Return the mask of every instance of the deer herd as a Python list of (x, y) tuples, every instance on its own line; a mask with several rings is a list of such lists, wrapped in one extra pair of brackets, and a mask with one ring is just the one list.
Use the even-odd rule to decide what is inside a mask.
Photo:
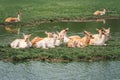
[(24, 38), (22, 39), (16, 39), (11, 43), (10, 44), (11, 48), (29, 48), (31, 47), (36, 48), (40, 48), (45, 49), (54, 48), (58, 46), (62, 46), (60, 45), (64, 43), (65, 44), (66, 44), (67, 47), (72, 48), (83, 48), (90, 45), (98, 46), (107, 45), (106, 43), (109, 39), (110, 41), (111, 36), (110, 35), (110, 28), (105, 29), (105, 28), (100, 29), (96, 29), (98, 33), (96, 34), (91, 34), (90, 32), (86, 31), (82, 32), (84, 33), (84, 36), (83, 37), (78, 35), (68, 36), (67, 33), (69, 29), (70, 28), (65, 28), (67, 29), (64, 29), (59, 32), (45, 32), (46, 36), (47, 37), (41, 38), (43, 37), (38, 37), (38, 36), (34, 38), (30, 41), (31, 34), (27, 35), (23, 34)]
[[(24, 38), (22, 39), (16, 39), (11, 43), (10, 44), (11, 47), (14, 48), (27, 48), (32, 47), (37, 48), (41, 48), (45, 49), (54, 48), (57, 46), (59, 46), (64, 43), (65, 43), (67, 47), (71, 48), (75, 48), (75, 47), (79, 48), (83, 48), (89, 45), (94, 45), (99, 46), (106, 45), (106, 41), (110, 40), (111, 36), (110, 35), (110, 28), (106, 29), (104, 28), (100, 29), (96, 29), (98, 33), (96, 34), (91, 34), (90, 32), (86, 31), (82, 32), (84, 33), (84, 37), (82, 37), (78, 35), (68, 36), (67, 33), (69, 29), (67, 28), (65, 29), (64, 29), (59, 32), (45, 32), (46, 36), (45, 38), (39, 37), (38, 36), (33, 39), (32, 40), (32, 41), (29, 40), (31, 36), (31, 34), (27, 35), (23, 34)], [(9, 22), (7, 23), (13, 22), (17, 22), (21, 21), (20, 16), (21, 18), (21, 12), (18, 12), (18, 13), (17, 17), (13, 18), (15, 17), (9, 17), (5, 19), (5, 22)], [(103, 15), (106, 13), (106, 9), (102, 9), (104, 10), (102, 11), (97, 10), (92, 14), (96, 16)], [(4, 28), (9, 31), (11, 31), (13, 30), (8, 27)], [(19, 28), (18, 31), (19, 33)]]

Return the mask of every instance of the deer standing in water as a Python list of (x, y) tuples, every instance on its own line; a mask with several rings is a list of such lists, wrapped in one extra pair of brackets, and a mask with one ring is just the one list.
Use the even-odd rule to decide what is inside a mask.
[(29, 39), (31, 36), (31, 34), (27, 35), (23, 34), (24, 38), (25, 39), (16, 39), (9, 45), (13, 48), (27, 48), (32, 46), (32, 45)]
[(105, 15), (106, 13), (106, 9), (103, 9), (103, 11), (100, 11), (98, 10), (93, 13), (93, 15), (97, 16), (100, 15)]
[(11, 23), (12, 22), (17, 22), (21, 21), (20, 16), (21, 18), (21, 13), (19, 11), (17, 17), (9, 17), (5, 19), (5, 22)]

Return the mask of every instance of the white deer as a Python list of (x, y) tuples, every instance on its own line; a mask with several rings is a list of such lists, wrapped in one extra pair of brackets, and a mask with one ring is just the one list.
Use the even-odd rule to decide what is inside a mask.
[(56, 42), (58, 38), (58, 35), (54, 33), (52, 33), (50, 37), (44, 38), (36, 43), (34, 46), (34, 47), (39, 48), (47, 49), (50, 48), (55, 48), (55, 45), (58, 45)]
[(107, 41), (111, 39), (110, 30), (110, 28), (105, 29), (104, 27), (103, 29), (106, 36), (105, 41)]
[(100, 45), (98, 46), (107, 45), (105, 44), (106, 40), (106, 36), (105, 33), (103, 29), (97, 29), (97, 30), (99, 34), (95, 34), (93, 35), (94, 39), (91, 39), (89, 44), (92, 45)]
[(29, 39), (31, 36), (31, 34), (27, 35), (23, 34), (24, 38), (25, 39), (16, 39), (9, 45), (13, 48), (27, 48), (32, 46), (31, 41), (30, 43)]
[(67, 28), (62, 30), (61, 30), (59, 34), (58, 32), (59, 38), (61, 41), (62, 39), (64, 43), (67, 43), (70, 39), (75, 38), (79, 38), (81, 37), (77, 35), (71, 36), (68, 37), (67, 34), (67, 32), (69, 28)]
[[(31, 42), (32, 44), (33, 45), (34, 45), (41, 40), (45, 38), (43, 38), (38, 36), (34, 38), (33, 38)], [(49, 32), (44, 31), (46, 32), (44, 33), (48, 36), (46, 37), (49, 38), (53, 37), (53, 34)]]

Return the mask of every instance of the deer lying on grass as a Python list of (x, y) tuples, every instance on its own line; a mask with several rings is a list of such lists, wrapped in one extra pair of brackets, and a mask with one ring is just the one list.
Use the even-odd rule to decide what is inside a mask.
[[(37, 37), (36, 37), (31, 41), (32, 45), (36, 45), (35, 44), (45, 38)], [(53, 33), (47, 32), (44, 33), (47, 35), (47, 38), (53, 38)], [(62, 43), (61, 40), (57, 39), (55, 43), (55, 46), (58, 46)], [(57, 34), (56, 35), (57, 37)]]
[(58, 47), (60, 43), (59, 43), (58, 39), (58, 35), (54, 33), (52, 33), (50, 34), (49, 32), (50, 35), (47, 34), (49, 33), (46, 33), (48, 36), (49, 37), (44, 38), (41, 40), (35, 43), (37, 44), (33, 45), (35, 46), (33, 47), (46, 49), (51, 48), (55, 48), (56, 44)]
[(31, 42), (32, 44), (33, 45), (34, 45), (39, 41), (43, 39), (43, 38), (37, 36), (36, 38), (35, 36), (34, 40), (33, 38)]
[(105, 33), (103, 29), (97, 29), (97, 30), (99, 34), (95, 34), (93, 35), (94, 39), (91, 39), (89, 44), (92, 45), (97, 45), (101, 46), (102, 45), (107, 45), (105, 44), (106, 40), (107, 35), (106, 37)]
[(68, 28), (61, 30), (59, 34), (58, 32), (59, 38), (61, 41), (62, 39), (64, 43), (67, 43), (70, 39), (75, 38), (79, 38), (81, 37), (77, 35), (73, 36), (67, 37), (67, 34)]
[(74, 48), (73, 47), (83, 48), (89, 44), (91, 38), (92, 40), (94, 38), (90, 32), (84, 31), (85, 36), (82, 38), (73, 38), (68, 41), (67, 46), (68, 47)]
[(31, 41), (30, 43), (29, 39), (31, 36), (31, 34), (27, 35), (23, 34), (24, 38), (25, 39), (16, 39), (9, 45), (13, 48), (27, 48), (32, 46)]
[[(34, 39), (33, 38), (31, 42), (32, 44), (33, 45), (34, 45), (41, 40), (45, 38), (39, 37), (38, 36), (36, 37)], [(52, 33), (48, 32), (45, 32), (45, 33), (47, 36), (47, 38), (51, 38), (52, 37)]]
[(105, 41), (107, 41), (111, 39), (110, 32), (110, 28), (104, 29), (106, 28), (103, 28), (104, 32), (104, 33), (106, 36)]
[(5, 22), (10, 22), (8, 23), (13, 22), (17, 22), (21, 21), (20, 16), (21, 18), (21, 13), (19, 11), (18, 14), (16, 18), (12, 17), (7, 18), (6, 17)]
[(98, 10), (93, 13), (95, 16), (101, 15), (105, 15), (106, 13), (106, 9), (103, 9), (103, 11), (100, 11)]

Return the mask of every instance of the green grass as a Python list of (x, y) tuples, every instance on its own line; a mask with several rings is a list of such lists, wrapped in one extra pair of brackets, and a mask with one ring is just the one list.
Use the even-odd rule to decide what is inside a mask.
[(106, 14), (108, 16), (118, 16), (119, 18), (120, 14), (120, 10), (119, 6), (120, 2), (119, 0), (112, 1), (114, 0), (91, 0), (93, 1), (87, 0), (0, 0), (0, 21), (1, 23), (4, 22), (5, 18), (10, 17), (8, 16), (15, 17), (17, 13), (17, 11), (21, 10), (20, 11), (23, 13), (22, 18), (22, 22), (27, 22), (38, 21), (42, 19), (48, 19), (65, 18), (89, 18), (94, 17), (93, 14), (94, 11), (99, 10), (103, 10), (101, 9), (105, 8), (109, 11), (111, 11)]
[(57, 62), (79, 61), (91, 61), (108, 60), (120, 60), (120, 51), (119, 49), (120, 47), (118, 43), (116, 45), (113, 41), (109, 41), (109, 45), (105, 46), (88, 46), (84, 48), (67, 48), (66, 45), (62, 45), (59, 47), (57, 47), (53, 49), (38, 49), (34, 48), (22, 49), (14, 49), (10, 48), (7, 46), (1, 46), (0, 49), (0, 57), (1, 55), (0, 59), (2, 60), (13, 61), (23, 61), (36, 60)]

